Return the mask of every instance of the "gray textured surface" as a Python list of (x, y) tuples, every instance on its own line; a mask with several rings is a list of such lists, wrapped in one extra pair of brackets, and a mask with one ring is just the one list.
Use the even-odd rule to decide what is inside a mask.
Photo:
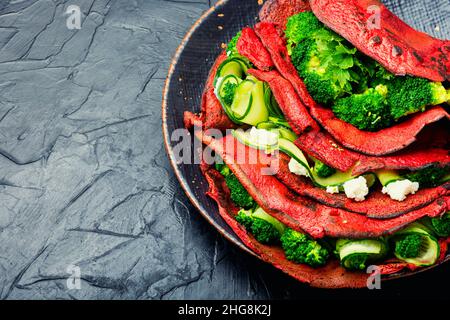
[[(180, 190), (168, 164), (162, 142), (160, 112), (161, 92), (170, 59), (188, 28), (211, 3), (206, 0), (178, 1), (140, 0), (30, 0), (14, 1), (0, 0), (0, 298), (18, 299), (69, 298), (81, 299), (140, 298), (170, 299), (179, 298), (281, 298), (322, 295), (323, 291), (309, 290), (270, 267), (231, 247), (195, 211)], [(70, 4), (79, 5), (84, 13), (81, 31), (66, 29), (65, 8)], [(81, 267), (81, 290), (70, 290), (66, 287), (67, 269), (71, 264)], [(449, 19), (442, 21), (438, 35), (448, 28)], [(448, 18), (448, 1), (444, 0), (442, 8)]]

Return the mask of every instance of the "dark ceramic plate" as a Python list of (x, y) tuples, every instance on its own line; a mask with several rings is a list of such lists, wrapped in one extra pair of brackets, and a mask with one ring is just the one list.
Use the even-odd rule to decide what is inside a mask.
[[(255, 256), (257, 255), (246, 247), (219, 215), (216, 203), (206, 195), (208, 184), (202, 175), (198, 165), (182, 164), (177, 164), (173, 148), (177, 143), (170, 140), (173, 130), (184, 128), (183, 119), (183, 111), (199, 112), (202, 92), (210, 69), (213, 63), (222, 50), (221, 44), (226, 43), (240, 30), (247, 25), (253, 25), (257, 20), (258, 11), (261, 7), (256, 0), (222, 0), (212, 7), (201, 17), (196, 22), (186, 35), (179, 47), (171, 63), (163, 94), (162, 113), (164, 140), (168, 154), (176, 175), (182, 187), (193, 204), (207, 220), (211, 224), (226, 238), (242, 249)], [(431, 33), (433, 32), (435, 36), (448, 37), (441, 29), (443, 25), (449, 31), (448, 25), (441, 10), (430, 2), (421, 0), (415, 1), (414, 6), (399, 7), (399, 3), (404, 1), (389, 0), (383, 2), (389, 7), (417, 29)], [(393, 278), (401, 277), (413, 274), (411, 271), (388, 277)], [(414, 17), (427, 15), (419, 20)], [(433, 10), (424, 10), (428, 7)], [(446, 260), (450, 259), (449, 254)]]

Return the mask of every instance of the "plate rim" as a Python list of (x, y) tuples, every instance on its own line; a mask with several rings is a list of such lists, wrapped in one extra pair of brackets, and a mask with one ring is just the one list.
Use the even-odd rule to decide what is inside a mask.
[[(164, 85), (162, 93), (162, 101), (161, 106), (162, 122), (163, 140), (166, 152), (168, 156), (170, 164), (178, 181), (187, 197), (197, 210), (206, 220), (213, 227), (224, 237), (235, 246), (255, 257), (259, 260), (266, 263), (259, 255), (239, 241), (235, 240), (228, 232), (213, 219), (210, 216), (205, 208), (198, 200), (179, 169), (172, 149), (169, 142), (169, 132), (167, 120), (168, 97), (170, 89), (170, 83), (173, 77), (175, 69), (181, 55), (184, 50), (186, 45), (195, 31), (199, 28), (204, 21), (220, 7), (226, 4), (230, 0), (217, 0), (219, 1), (208, 9), (196, 20), (186, 33), (171, 59)], [(431, 266), (422, 268), (412, 271), (407, 271), (385, 276), (382, 281), (401, 279), (407, 278), (435, 268), (449, 261), (450, 261), (450, 253), (448, 253), (443, 261)]]
[(184, 36), (180, 44), (177, 48), (171, 60), (163, 89), (162, 102), (162, 123), (164, 146), (174, 173), (184, 192), (190, 201), (194, 206), (207, 221), (211, 225), (223, 236), (229, 241), (239, 248), (259, 259), (262, 260), (260, 256), (244, 245), (241, 241), (239, 242), (232, 238), (228, 231), (227, 231), (214, 220), (209, 215), (204, 207), (198, 200), (179, 169), (171, 147), (169, 141), (169, 130), (167, 120), (168, 97), (170, 89), (170, 84), (173, 77), (176, 66), (183, 51), (186, 45), (195, 31), (199, 28), (204, 21), (220, 7), (230, 0), (220, 0), (207, 10), (197, 19)]

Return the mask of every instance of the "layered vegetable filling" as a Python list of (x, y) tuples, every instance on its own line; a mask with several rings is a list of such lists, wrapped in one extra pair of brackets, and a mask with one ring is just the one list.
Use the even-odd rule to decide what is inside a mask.
[(279, 107), (267, 83), (263, 82), (252, 76), (247, 74), (247, 70), (253, 66), (246, 58), (238, 54), (235, 47), (236, 39), (233, 39), (228, 48), (228, 58), (218, 67), (215, 83), (215, 92), (226, 113), (233, 122), (246, 128), (252, 126), (248, 130), (238, 129), (232, 133), (242, 144), (271, 152), (278, 150), (290, 156), (289, 170), (294, 174), (308, 178), (317, 186), (332, 194), (343, 193), (350, 199), (357, 201), (364, 201), (369, 194), (370, 190), (376, 188), (380, 183), (384, 193), (398, 201), (404, 201), (409, 194), (414, 194), (421, 188), (435, 187), (442, 184), (450, 179), (450, 167), (431, 166), (417, 171), (404, 170), (400, 171), (390, 170), (379, 170), (359, 176), (354, 176), (351, 169), (345, 172), (341, 172), (302, 152), (293, 142), (298, 138), (289, 125)]
[(440, 246), (437, 238), (450, 236), (450, 212), (439, 218), (425, 218), (406, 227), (390, 236), (370, 239), (345, 239), (325, 238), (316, 240), (306, 234), (287, 227), (282, 223), (267, 213), (260, 207), (256, 203), (227, 166), (223, 163), (221, 159), (217, 159), (215, 167), (224, 177), (227, 185), (230, 190), (230, 198), (241, 209), (235, 217), (236, 221), (246, 229), (261, 244), (281, 246), (285, 253), (286, 258), (291, 261), (315, 267), (323, 266), (333, 257), (340, 260), (342, 266), (350, 270), (364, 270), (372, 264), (394, 258), (419, 267), (429, 266), (436, 263), (440, 255)]
[[(309, 11), (290, 17), (286, 27), (287, 49), (293, 63), (314, 100), (333, 111), (335, 116), (361, 130), (374, 131), (389, 127), (408, 115), (422, 111), (428, 106), (450, 102), (450, 92), (443, 84), (409, 76), (398, 77), (390, 73), (379, 64), (361, 53), (343, 38), (326, 27)], [(227, 59), (218, 67), (214, 83), (214, 91), (229, 119), (241, 127), (232, 132), (233, 136), (244, 145), (270, 153), (279, 151), (289, 157), (288, 167), (290, 174), (309, 180), (315, 187), (320, 188), (330, 194), (343, 194), (351, 201), (364, 202), (375, 189), (396, 201), (401, 202), (421, 189), (436, 187), (450, 180), (450, 167), (442, 167), (438, 164), (432, 164), (420, 170), (377, 170), (354, 176), (352, 168), (344, 172), (331, 167), (301, 150), (295, 143), (298, 137), (289, 125), (268, 84), (249, 74), (248, 70), (254, 67), (248, 59), (240, 55), (236, 47), (241, 32), (228, 44)], [(339, 259), (343, 267), (352, 270), (364, 270), (368, 265), (393, 258), (417, 266), (429, 266), (436, 263), (440, 255), (439, 238), (450, 236), (450, 212), (438, 218), (424, 218), (389, 236), (369, 239), (344, 239), (326, 238), (317, 240), (304, 233), (289, 228), (259, 207), (229, 168), (217, 158), (216, 168), (224, 177), (230, 192), (230, 198), (241, 209), (235, 218), (259, 243), (282, 246), (288, 260), (316, 267), (324, 265), (332, 257)]]

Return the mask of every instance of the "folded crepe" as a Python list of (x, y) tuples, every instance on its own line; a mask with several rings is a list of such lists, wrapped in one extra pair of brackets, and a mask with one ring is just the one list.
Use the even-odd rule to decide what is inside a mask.
[[(236, 46), (239, 53), (250, 61), (255, 68), (247, 70), (249, 74), (268, 84), (284, 116), (298, 138), (294, 143), (305, 153), (340, 171), (352, 170), (354, 176), (381, 169), (401, 169), (416, 170), (433, 165), (443, 167), (450, 166), (447, 127), (439, 124), (450, 119), (444, 108), (438, 106), (408, 117), (405, 121), (377, 132), (362, 131), (335, 117), (332, 111), (321, 106), (314, 101), (290, 60), (284, 39), (283, 28), (289, 16), (311, 9), (318, 18), (329, 27), (343, 36), (364, 53), (373, 58), (394, 74), (420, 76), (435, 81), (449, 80), (447, 57), (439, 57), (439, 50), (449, 50), (448, 41), (439, 40), (411, 29), (377, 1), (362, 0), (358, 1), (344, 0), (338, 1), (268, 0), (260, 11), (260, 22), (252, 28), (244, 28)], [(221, 158), (259, 206), (266, 212), (290, 228), (305, 233), (316, 239), (327, 237), (340, 238), (373, 238), (389, 235), (420, 219), (438, 217), (450, 210), (450, 183), (446, 182), (438, 187), (422, 189), (401, 202), (392, 199), (379, 189), (373, 190), (365, 201), (357, 202), (347, 198), (344, 194), (332, 194), (314, 185), (309, 178), (293, 174), (289, 169), (289, 157), (283, 154), (276, 158), (266, 152), (246, 146), (229, 134), (220, 139), (209, 136), (204, 130), (211, 128), (223, 130), (238, 127), (228, 117), (216, 95), (214, 85), (217, 69), (227, 58), (227, 53), (223, 51), (212, 68), (204, 90), (200, 116), (185, 111), (185, 125), (201, 127), (203, 131), (196, 131), (196, 137)], [(201, 168), (209, 184), (209, 195), (217, 202), (220, 214), (245, 244), (263, 259), (297, 279), (317, 287), (337, 288), (366, 286), (368, 274), (345, 270), (337, 260), (330, 260), (324, 267), (316, 268), (288, 261), (281, 247), (260, 244), (235, 218), (239, 210), (230, 199), (230, 192), (222, 175), (211, 166), (203, 163)], [(376, 31), (361, 30), (352, 24), (344, 25), (351, 16), (359, 17), (370, 4), (380, 5), (384, 21), (383, 29)], [(390, 274), (417, 269), (415, 265), (388, 259), (378, 265), (380, 274)], [(449, 238), (441, 238), (439, 263), (445, 260)], [(275, 160), (279, 166), (274, 175), (263, 175), (263, 170), (269, 169)], [(387, 58), (387, 51), (393, 49), (401, 52), (394, 61)], [(241, 152), (255, 161), (240, 163)], [(383, 50), (373, 44), (379, 37), (385, 45)], [(393, 26), (399, 26), (409, 39), (405, 40)], [(432, 139), (444, 142), (431, 144)], [(368, 36), (358, 37), (358, 31)], [(229, 149), (229, 145), (239, 146)]]

